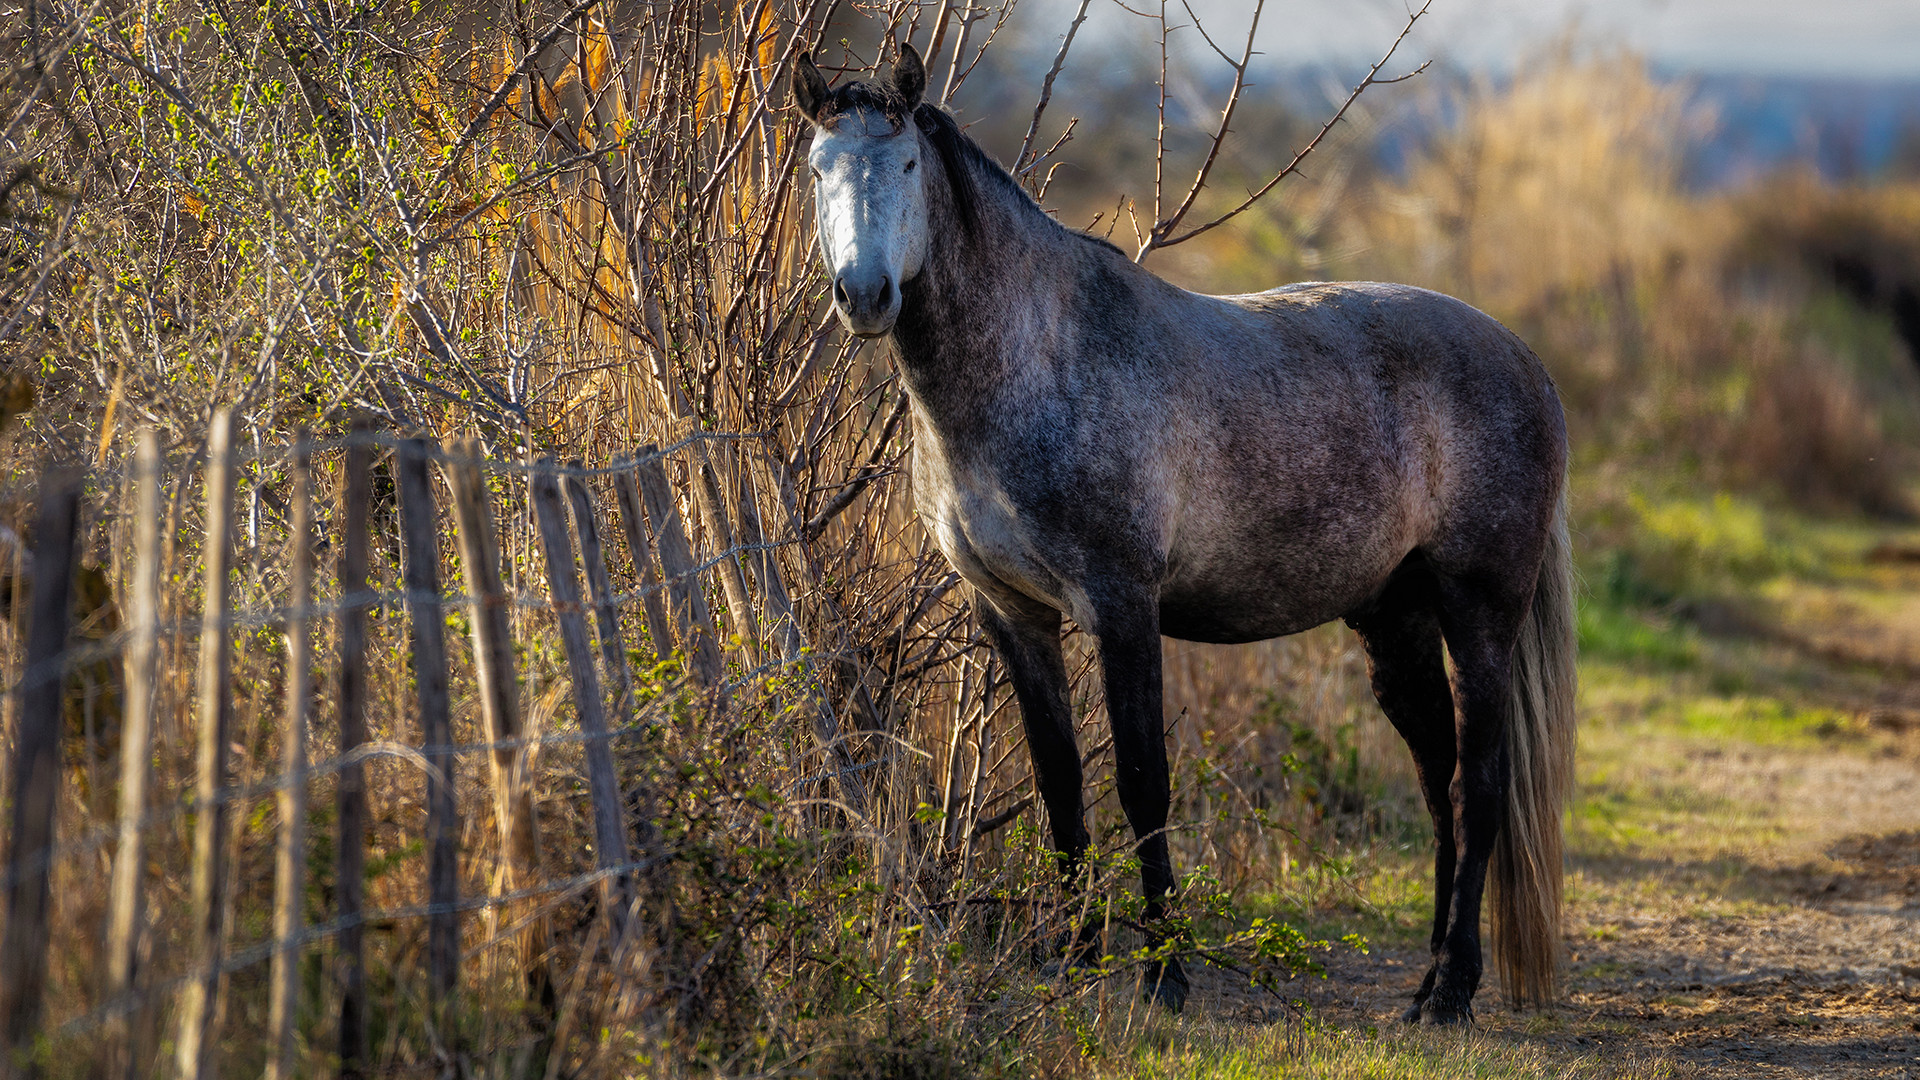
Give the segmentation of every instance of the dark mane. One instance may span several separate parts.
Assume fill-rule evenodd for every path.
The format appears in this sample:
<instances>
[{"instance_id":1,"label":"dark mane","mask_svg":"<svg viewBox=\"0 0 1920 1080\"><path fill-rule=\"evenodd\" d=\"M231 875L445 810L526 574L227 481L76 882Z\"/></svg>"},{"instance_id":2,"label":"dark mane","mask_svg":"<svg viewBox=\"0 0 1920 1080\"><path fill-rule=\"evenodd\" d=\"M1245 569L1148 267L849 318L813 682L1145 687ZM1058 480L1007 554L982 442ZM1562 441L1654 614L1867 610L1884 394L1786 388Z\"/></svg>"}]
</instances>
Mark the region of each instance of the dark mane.
<instances>
[{"instance_id":1,"label":"dark mane","mask_svg":"<svg viewBox=\"0 0 1920 1080\"><path fill-rule=\"evenodd\" d=\"M995 184L1057 226L1058 222L1044 212L1012 175L965 132L945 109L924 101L911 111L912 119L939 156L957 211L968 234L977 236L980 223L980 179ZM908 102L890 84L853 81L834 88L822 107L820 124L831 129L839 116L863 109L885 117L897 132L908 118ZM1066 232L1124 255L1120 248L1105 239L1059 225Z\"/></svg>"},{"instance_id":2,"label":"dark mane","mask_svg":"<svg viewBox=\"0 0 1920 1080\"><path fill-rule=\"evenodd\" d=\"M1124 252L1105 239L1061 225L1042 209L1007 169L994 159L960 127L951 114L931 103L921 103L914 113L914 121L940 156L958 212L970 235L978 229L980 192L976 178L984 178L1071 235L1108 248L1124 256Z\"/></svg>"},{"instance_id":3,"label":"dark mane","mask_svg":"<svg viewBox=\"0 0 1920 1080\"><path fill-rule=\"evenodd\" d=\"M979 230L979 193L974 178L977 173L1002 179L1016 191L1019 187L998 164L992 161L945 110L929 103L921 103L914 113L915 123L939 156L957 211L968 234L975 237Z\"/></svg>"}]
</instances>

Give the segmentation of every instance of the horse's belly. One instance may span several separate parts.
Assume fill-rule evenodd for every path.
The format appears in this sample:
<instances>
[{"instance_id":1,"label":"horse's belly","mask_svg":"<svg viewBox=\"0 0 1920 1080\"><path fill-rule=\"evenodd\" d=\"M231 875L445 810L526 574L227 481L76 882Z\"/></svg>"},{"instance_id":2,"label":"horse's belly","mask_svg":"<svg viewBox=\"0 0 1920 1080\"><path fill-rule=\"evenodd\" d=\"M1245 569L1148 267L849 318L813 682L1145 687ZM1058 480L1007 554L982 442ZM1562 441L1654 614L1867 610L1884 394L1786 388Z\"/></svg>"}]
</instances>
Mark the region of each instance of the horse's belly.
<instances>
[{"instance_id":1,"label":"horse's belly","mask_svg":"<svg viewBox=\"0 0 1920 1080\"><path fill-rule=\"evenodd\" d=\"M963 579L993 600L1004 611L1014 611L1033 601L1063 611L1069 610L1059 580L1019 542L1018 533L976 521L963 523L947 518L935 525L936 543Z\"/></svg>"},{"instance_id":2,"label":"horse's belly","mask_svg":"<svg viewBox=\"0 0 1920 1080\"><path fill-rule=\"evenodd\" d=\"M1354 605L1326 604L1305 604L1259 593L1218 591L1163 595L1160 604L1160 630L1165 636L1182 640L1219 644L1236 644L1266 640L1304 631L1338 617Z\"/></svg>"},{"instance_id":3,"label":"horse's belly","mask_svg":"<svg viewBox=\"0 0 1920 1080\"><path fill-rule=\"evenodd\" d=\"M1159 599L1162 634L1183 640L1227 644L1265 640L1306 630L1350 613L1376 595L1405 556L1407 551L1383 538L1316 550L1297 550L1253 566L1238 561L1176 572L1162 587Z\"/></svg>"}]
</instances>

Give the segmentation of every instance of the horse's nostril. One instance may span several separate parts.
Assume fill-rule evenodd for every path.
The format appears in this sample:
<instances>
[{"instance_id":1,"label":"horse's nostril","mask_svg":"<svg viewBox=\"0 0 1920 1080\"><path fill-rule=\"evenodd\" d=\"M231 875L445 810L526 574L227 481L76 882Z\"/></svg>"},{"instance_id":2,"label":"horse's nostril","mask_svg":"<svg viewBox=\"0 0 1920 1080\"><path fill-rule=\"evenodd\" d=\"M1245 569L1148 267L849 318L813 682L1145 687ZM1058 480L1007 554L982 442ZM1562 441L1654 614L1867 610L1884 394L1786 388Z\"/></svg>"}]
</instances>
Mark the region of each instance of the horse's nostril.
<instances>
[{"instance_id":1,"label":"horse's nostril","mask_svg":"<svg viewBox=\"0 0 1920 1080\"><path fill-rule=\"evenodd\" d=\"M845 278L836 278L833 288L833 294L835 301L843 308L850 307L850 301L845 286Z\"/></svg>"},{"instance_id":2,"label":"horse's nostril","mask_svg":"<svg viewBox=\"0 0 1920 1080\"><path fill-rule=\"evenodd\" d=\"M892 295L892 285L889 277L884 275L881 278L878 296L878 308L883 311L891 307Z\"/></svg>"}]
</instances>

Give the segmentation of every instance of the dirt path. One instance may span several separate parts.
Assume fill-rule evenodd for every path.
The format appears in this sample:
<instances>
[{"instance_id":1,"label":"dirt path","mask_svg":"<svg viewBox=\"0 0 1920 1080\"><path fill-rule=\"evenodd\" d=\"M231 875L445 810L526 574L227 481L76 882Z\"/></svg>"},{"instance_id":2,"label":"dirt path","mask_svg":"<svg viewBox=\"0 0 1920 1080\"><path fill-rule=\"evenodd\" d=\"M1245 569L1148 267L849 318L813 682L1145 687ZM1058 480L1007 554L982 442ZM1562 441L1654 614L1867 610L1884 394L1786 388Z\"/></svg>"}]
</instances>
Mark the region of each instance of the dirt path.
<instances>
[{"instance_id":1,"label":"dirt path","mask_svg":"<svg viewBox=\"0 0 1920 1080\"><path fill-rule=\"evenodd\" d=\"M1920 832L1857 838L1836 845L1827 863L1794 871L1756 872L1756 886L1771 896L1746 913L1629 914L1590 902L1575 904L1568 944L1573 964L1566 1004L1548 1013L1516 1014L1484 1001L1478 1025L1490 1036L1545 1045L1578 1056L1605 1054L1668 1060L1677 1074L1705 1077L1779 1076L1920 1078ZM1376 950L1372 956L1340 956L1330 964L1330 977L1313 995L1322 1018L1343 1026L1385 1025L1406 1004L1425 969L1420 953ZM1582 867L1587 874L1653 876L1667 870L1623 861Z\"/></svg>"},{"instance_id":2,"label":"dirt path","mask_svg":"<svg viewBox=\"0 0 1920 1080\"><path fill-rule=\"evenodd\" d=\"M1508 1012L1494 992L1484 991L1474 1037L1537 1047L1570 1062L1618 1061L1629 1074L1713 1078L1828 1077L1920 1080L1920 831L1845 838L1819 862L1792 869L1752 870L1740 911L1672 909L1668 897L1637 905L1606 886L1573 903L1567 945L1571 959L1567 998L1556 1010L1528 1013ZM1426 958L1420 950L1376 948L1368 956L1342 950L1329 959L1327 980L1304 984L1315 1020L1351 1031L1393 1028L1424 973ZM1284 1015L1269 998L1249 992L1229 972L1198 971L1193 1007L1215 1018L1270 1024ZM1685 880L1686 870L1619 859L1580 859L1576 871L1591 884ZM1667 909L1665 914L1639 914L1648 907Z\"/></svg>"},{"instance_id":3,"label":"dirt path","mask_svg":"<svg viewBox=\"0 0 1920 1080\"><path fill-rule=\"evenodd\" d=\"M1532 1046L1585 1071L1617 1062L1632 1076L1920 1078L1920 675L1920 603L1890 603L1902 594L1920 598L1920 569L1903 567L1898 577L1825 603L1809 603L1803 588L1789 609L1743 614L1739 636L1699 637L1698 662L1676 671L1596 660L1582 697L1581 791L1570 819L1567 994L1555 1010L1520 1014L1505 1010L1494 987L1482 990L1476 1037ZM1326 980L1303 984L1317 1020L1354 1032L1391 1029L1427 965L1417 926L1404 922L1368 955L1336 950ZM1205 974L1194 1003L1216 1017L1271 1022L1279 1013L1224 974Z\"/></svg>"},{"instance_id":4,"label":"dirt path","mask_svg":"<svg viewBox=\"0 0 1920 1080\"><path fill-rule=\"evenodd\" d=\"M1596 732L1571 838L1568 926L1569 990L1564 1006L1545 1014L1513 1014L1483 990L1482 1029L1501 1038L1537 1043L1580 1057L1607 1055L1669 1061L1676 1075L1711 1077L1807 1076L1920 1079L1920 732L1881 730L1860 710L1860 727L1829 740L1771 745L1729 736L1670 738L1636 723ZM1425 970L1420 950L1335 958L1319 1001L1325 1018L1346 1025L1382 1024L1399 1012ZM1858 687L1819 685L1821 697L1855 696Z\"/></svg>"}]
</instances>

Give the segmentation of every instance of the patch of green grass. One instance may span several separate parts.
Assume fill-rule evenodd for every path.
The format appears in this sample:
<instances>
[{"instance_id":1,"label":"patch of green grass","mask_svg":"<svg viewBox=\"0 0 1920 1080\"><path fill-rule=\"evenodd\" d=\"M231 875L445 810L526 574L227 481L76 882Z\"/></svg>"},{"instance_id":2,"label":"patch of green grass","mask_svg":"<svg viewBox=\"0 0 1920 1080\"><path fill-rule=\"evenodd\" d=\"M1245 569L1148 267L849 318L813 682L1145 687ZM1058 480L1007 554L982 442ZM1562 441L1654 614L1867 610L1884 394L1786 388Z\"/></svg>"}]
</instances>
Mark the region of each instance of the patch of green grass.
<instances>
[{"instance_id":1,"label":"patch of green grass","mask_svg":"<svg viewBox=\"0 0 1920 1080\"><path fill-rule=\"evenodd\" d=\"M1677 703L1668 726L1677 733L1700 737L1717 743L1742 742L1757 746L1813 746L1829 740L1861 735L1858 722L1852 714L1825 707L1801 704L1771 696L1752 694L1738 694L1727 696L1704 696Z\"/></svg>"},{"instance_id":2,"label":"patch of green grass","mask_svg":"<svg viewBox=\"0 0 1920 1080\"><path fill-rule=\"evenodd\" d=\"M1791 672L1756 668L1745 670L1716 656L1705 670L1661 673L1592 655L1581 666L1582 755L1617 736L1637 741L1652 737L1675 740L1706 750L1737 751L1742 747L1846 749L1867 734L1856 711L1820 704L1794 683Z\"/></svg>"},{"instance_id":3,"label":"patch of green grass","mask_svg":"<svg viewBox=\"0 0 1920 1080\"><path fill-rule=\"evenodd\" d=\"M1911 539L1912 530L1860 515L1817 516L1779 501L1721 491L1703 491L1687 475L1642 475L1624 489L1597 475L1576 474L1574 499L1581 512L1577 534L1591 539L1587 545L1575 544L1582 561L1582 575L1595 599L1607 605L1653 607L1681 599L1741 599L1762 595L1769 585L1782 581L1830 583L1848 580L1875 581L1878 571L1864 556L1876 546L1890 540Z\"/></svg>"},{"instance_id":4,"label":"patch of green grass","mask_svg":"<svg viewBox=\"0 0 1920 1080\"><path fill-rule=\"evenodd\" d=\"M1602 773L1591 777L1582 787L1574 811L1576 823L1584 829L1616 837L1638 839L1659 834L1666 823L1676 818L1730 814L1738 809L1732 801L1724 797L1706 794L1684 785L1621 781Z\"/></svg>"},{"instance_id":5,"label":"patch of green grass","mask_svg":"<svg viewBox=\"0 0 1920 1080\"><path fill-rule=\"evenodd\" d=\"M1318 864L1303 864L1303 869L1249 900L1251 913L1281 919L1299 928L1309 939L1335 941L1356 933L1372 943L1404 948L1424 944L1430 932L1432 913L1432 857L1429 843L1377 847L1330 857Z\"/></svg>"},{"instance_id":6,"label":"patch of green grass","mask_svg":"<svg viewBox=\"0 0 1920 1080\"><path fill-rule=\"evenodd\" d=\"M1649 753L1667 761L1685 754L1666 739L1618 746L1601 760L1589 762L1573 807L1571 829L1574 850L1583 856L1707 860L1744 853L1754 846L1782 838L1788 833L1777 807L1704 790L1679 770L1640 772L1635 761L1618 759L1615 754L1633 754L1633 746L1654 747Z\"/></svg>"},{"instance_id":7,"label":"patch of green grass","mask_svg":"<svg viewBox=\"0 0 1920 1080\"><path fill-rule=\"evenodd\" d=\"M1709 922L1734 917L1756 917L1778 912L1782 906L1772 882L1752 873L1752 865L1741 860L1704 858L1697 861L1670 861L1658 858L1640 858L1631 853L1591 852L1591 838L1576 835L1574 867L1567 877L1568 908L1573 927L1591 919L1597 922L1579 933L1597 943L1619 940L1622 919L1653 918Z\"/></svg>"},{"instance_id":8,"label":"patch of green grass","mask_svg":"<svg viewBox=\"0 0 1920 1080\"><path fill-rule=\"evenodd\" d=\"M1667 670L1688 670L1696 667L1700 659L1698 636L1690 627L1678 626L1622 604L1597 597L1588 597L1581 603L1578 615L1579 648L1583 658L1604 659Z\"/></svg>"},{"instance_id":9,"label":"patch of green grass","mask_svg":"<svg viewBox=\"0 0 1920 1080\"><path fill-rule=\"evenodd\" d=\"M1721 492L1708 496L1690 493L1651 495L1636 491L1628 494L1627 506L1634 519L1629 564L1636 574L1673 593L1696 593L1730 588L1747 588L1784 573L1806 573L1821 561L1800 539L1782 527L1782 517L1754 499Z\"/></svg>"}]
</instances>

